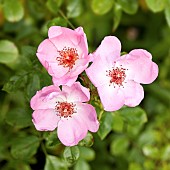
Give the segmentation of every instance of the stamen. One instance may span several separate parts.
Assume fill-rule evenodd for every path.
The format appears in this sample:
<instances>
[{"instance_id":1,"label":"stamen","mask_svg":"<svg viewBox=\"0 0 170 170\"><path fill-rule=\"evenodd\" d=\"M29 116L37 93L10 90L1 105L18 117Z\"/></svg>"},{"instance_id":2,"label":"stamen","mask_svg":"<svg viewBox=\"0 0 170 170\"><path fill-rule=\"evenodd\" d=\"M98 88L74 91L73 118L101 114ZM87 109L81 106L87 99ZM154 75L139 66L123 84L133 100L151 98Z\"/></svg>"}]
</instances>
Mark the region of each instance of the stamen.
<instances>
[{"instance_id":1,"label":"stamen","mask_svg":"<svg viewBox=\"0 0 170 170\"><path fill-rule=\"evenodd\" d=\"M76 108L75 107L76 105L72 103L62 102L55 102L57 103L55 107L55 111L56 111L58 116L66 118L71 117L72 117L73 113L76 113Z\"/></svg>"},{"instance_id":2,"label":"stamen","mask_svg":"<svg viewBox=\"0 0 170 170\"><path fill-rule=\"evenodd\" d=\"M63 50L59 51L58 50L60 57L57 57L56 59L59 63L59 65L62 65L64 67L69 67L69 70L71 70L75 64L76 60L79 59L79 58L76 48L64 47Z\"/></svg>"},{"instance_id":3,"label":"stamen","mask_svg":"<svg viewBox=\"0 0 170 170\"><path fill-rule=\"evenodd\" d=\"M114 85L118 85L120 87L122 86L124 89L123 83L125 83L124 81L126 77L125 71L128 69L123 68L122 69L122 65L119 66L121 66L120 68L118 67L114 68L111 70L105 71L108 73L105 75L111 78L110 81L109 87L112 83L115 89L116 86Z\"/></svg>"}]
</instances>

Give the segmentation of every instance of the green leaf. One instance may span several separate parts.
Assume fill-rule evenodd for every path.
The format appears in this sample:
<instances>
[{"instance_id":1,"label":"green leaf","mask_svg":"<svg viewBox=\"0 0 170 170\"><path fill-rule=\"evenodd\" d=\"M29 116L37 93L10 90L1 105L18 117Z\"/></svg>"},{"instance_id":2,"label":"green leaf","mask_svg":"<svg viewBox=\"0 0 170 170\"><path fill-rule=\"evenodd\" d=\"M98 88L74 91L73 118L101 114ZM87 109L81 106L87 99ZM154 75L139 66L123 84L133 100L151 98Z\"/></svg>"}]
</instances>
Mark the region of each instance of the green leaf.
<instances>
[{"instance_id":1,"label":"green leaf","mask_svg":"<svg viewBox=\"0 0 170 170\"><path fill-rule=\"evenodd\" d=\"M67 170L68 169L66 163L62 160L59 158L55 156L47 155L46 157L46 161L45 165L44 170Z\"/></svg>"},{"instance_id":2,"label":"green leaf","mask_svg":"<svg viewBox=\"0 0 170 170\"><path fill-rule=\"evenodd\" d=\"M95 154L94 150L90 149L92 148L84 147L79 147L80 153L80 158L82 158L86 160L87 161L91 161L95 159Z\"/></svg>"},{"instance_id":3,"label":"green leaf","mask_svg":"<svg viewBox=\"0 0 170 170\"><path fill-rule=\"evenodd\" d=\"M30 158L36 153L40 143L39 139L35 136L30 136L32 135L20 138L15 139L13 143L12 144L11 149L11 153L13 157L17 159L28 160Z\"/></svg>"},{"instance_id":4,"label":"green leaf","mask_svg":"<svg viewBox=\"0 0 170 170\"><path fill-rule=\"evenodd\" d=\"M129 145L129 141L127 137L126 136L122 136L118 137L118 136L112 141L111 146L111 153L114 155L122 155L126 154L127 149Z\"/></svg>"},{"instance_id":5,"label":"green leaf","mask_svg":"<svg viewBox=\"0 0 170 170\"><path fill-rule=\"evenodd\" d=\"M142 166L140 164L133 162L129 164L129 166L128 170L143 170Z\"/></svg>"},{"instance_id":6,"label":"green leaf","mask_svg":"<svg viewBox=\"0 0 170 170\"><path fill-rule=\"evenodd\" d=\"M137 12L138 8L138 0L118 0L117 3L121 6L122 10L128 14L135 14Z\"/></svg>"},{"instance_id":7,"label":"green leaf","mask_svg":"<svg viewBox=\"0 0 170 170\"><path fill-rule=\"evenodd\" d=\"M107 112L105 111L102 116L100 123L100 128L99 126L98 134L102 140L107 136L112 129L113 123L113 116L111 112Z\"/></svg>"},{"instance_id":8,"label":"green leaf","mask_svg":"<svg viewBox=\"0 0 170 170\"><path fill-rule=\"evenodd\" d=\"M74 170L90 170L91 169L89 164L84 160L80 159L81 160L78 160L74 168Z\"/></svg>"},{"instance_id":9,"label":"green leaf","mask_svg":"<svg viewBox=\"0 0 170 170\"><path fill-rule=\"evenodd\" d=\"M77 161L80 155L79 148L76 146L72 146L74 147L65 147L65 149L63 155L65 160L70 164L76 163L74 162Z\"/></svg>"},{"instance_id":10,"label":"green leaf","mask_svg":"<svg viewBox=\"0 0 170 170\"><path fill-rule=\"evenodd\" d=\"M45 136L47 143L46 141L46 146L49 147L57 145L61 143L59 140L58 140L56 131L52 131L54 132L49 132L47 136Z\"/></svg>"},{"instance_id":11,"label":"green leaf","mask_svg":"<svg viewBox=\"0 0 170 170\"><path fill-rule=\"evenodd\" d=\"M145 156L155 159L159 159L161 155L161 151L158 149L159 148L151 145L145 145L142 149Z\"/></svg>"},{"instance_id":12,"label":"green leaf","mask_svg":"<svg viewBox=\"0 0 170 170\"><path fill-rule=\"evenodd\" d=\"M14 92L19 89L19 88L24 87L27 82L27 74L22 73L22 75L16 75L11 77L9 81L4 84L3 89L5 91L9 93Z\"/></svg>"},{"instance_id":13,"label":"green leaf","mask_svg":"<svg viewBox=\"0 0 170 170\"><path fill-rule=\"evenodd\" d=\"M26 89L26 93L29 101L31 99L34 94L35 96L36 91L40 90L41 86L40 85L40 79L39 75L34 73L35 74L31 74L29 77L29 82Z\"/></svg>"},{"instance_id":14,"label":"green leaf","mask_svg":"<svg viewBox=\"0 0 170 170\"><path fill-rule=\"evenodd\" d=\"M91 6L94 13L98 14L99 15L103 15L110 11L113 5L114 1L115 0L92 0Z\"/></svg>"},{"instance_id":15,"label":"green leaf","mask_svg":"<svg viewBox=\"0 0 170 170\"><path fill-rule=\"evenodd\" d=\"M113 117L113 126L112 127L114 131L118 132L122 132L123 130L124 122L122 117L118 114L117 115L115 111Z\"/></svg>"},{"instance_id":16,"label":"green leaf","mask_svg":"<svg viewBox=\"0 0 170 170\"><path fill-rule=\"evenodd\" d=\"M117 3L116 2L113 8L113 19L114 23L113 26L113 30L116 30L121 20L122 12L122 10L121 6Z\"/></svg>"},{"instance_id":17,"label":"green leaf","mask_svg":"<svg viewBox=\"0 0 170 170\"><path fill-rule=\"evenodd\" d=\"M9 22L16 22L22 19L24 15L24 9L20 1L18 0L4 0L4 10L3 8L5 17Z\"/></svg>"},{"instance_id":18,"label":"green leaf","mask_svg":"<svg viewBox=\"0 0 170 170\"><path fill-rule=\"evenodd\" d=\"M14 61L18 58L18 50L14 43L10 41L6 40L0 40L0 63L2 63L6 64L10 63Z\"/></svg>"},{"instance_id":19,"label":"green leaf","mask_svg":"<svg viewBox=\"0 0 170 170\"><path fill-rule=\"evenodd\" d=\"M70 0L68 1L67 10L67 17L69 18L73 18L77 17L82 13L83 9L82 0Z\"/></svg>"},{"instance_id":20,"label":"green leaf","mask_svg":"<svg viewBox=\"0 0 170 170\"><path fill-rule=\"evenodd\" d=\"M126 122L132 125L140 125L145 123L146 121L147 123L147 116L145 111L139 107L136 107L132 108L124 108L118 111L120 115L124 120Z\"/></svg>"},{"instance_id":21,"label":"green leaf","mask_svg":"<svg viewBox=\"0 0 170 170\"><path fill-rule=\"evenodd\" d=\"M63 1L64 0L48 0L46 3L47 8L53 13L56 14L58 11L60 6L62 5Z\"/></svg>"},{"instance_id":22,"label":"green leaf","mask_svg":"<svg viewBox=\"0 0 170 170\"><path fill-rule=\"evenodd\" d=\"M164 10L165 14L165 17L169 27L170 27L170 0L167 6L166 4L165 12Z\"/></svg>"},{"instance_id":23,"label":"green leaf","mask_svg":"<svg viewBox=\"0 0 170 170\"><path fill-rule=\"evenodd\" d=\"M6 118L6 122L11 125L14 126L18 127L19 128L24 128L29 126L32 125L31 113L26 110L25 110L22 108L16 108L14 109L13 109L8 112L7 111Z\"/></svg>"},{"instance_id":24,"label":"green leaf","mask_svg":"<svg viewBox=\"0 0 170 170\"><path fill-rule=\"evenodd\" d=\"M81 146L85 146L88 147L92 146L94 142L93 135L89 132L88 132L85 138L79 142L80 147Z\"/></svg>"},{"instance_id":25,"label":"green leaf","mask_svg":"<svg viewBox=\"0 0 170 170\"><path fill-rule=\"evenodd\" d=\"M146 0L146 3L150 10L156 13L156 12L160 12L160 11L164 10L166 4L166 0Z\"/></svg>"},{"instance_id":26,"label":"green leaf","mask_svg":"<svg viewBox=\"0 0 170 170\"><path fill-rule=\"evenodd\" d=\"M48 22L47 27L50 28L52 26L60 26L67 27L67 21L64 19L60 17L56 17L58 18L55 18Z\"/></svg>"}]
</instances>

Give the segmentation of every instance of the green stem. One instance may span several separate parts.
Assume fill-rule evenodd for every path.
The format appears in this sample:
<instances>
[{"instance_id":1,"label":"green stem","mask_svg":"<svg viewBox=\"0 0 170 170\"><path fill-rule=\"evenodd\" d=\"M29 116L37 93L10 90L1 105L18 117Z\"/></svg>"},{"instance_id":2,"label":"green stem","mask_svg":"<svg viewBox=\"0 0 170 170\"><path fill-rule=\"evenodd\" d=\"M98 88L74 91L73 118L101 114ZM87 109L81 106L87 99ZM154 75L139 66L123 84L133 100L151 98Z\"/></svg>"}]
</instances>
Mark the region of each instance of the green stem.
<instances>
[{"instance_id":1,"label":"green stem","mask_svg":"<svg viewBox=\"0 0 170 170\"><path fill-rule=\"evenodd\" d=\"M41 142L41 147L46 157L48 155L44 144L45 143Z\"/></svg>"},{"instance_id":2,"label":"green stem","mask_svg":"<svg viewBox=\"0 0 170 170\"><path fill-rule=\"evenodd\" d=\"M72 29L76 29L75 28L73 25L68 19L65 15L60 9L59 11L60 15L65 19Z\"/></svg>"}]
</instances>

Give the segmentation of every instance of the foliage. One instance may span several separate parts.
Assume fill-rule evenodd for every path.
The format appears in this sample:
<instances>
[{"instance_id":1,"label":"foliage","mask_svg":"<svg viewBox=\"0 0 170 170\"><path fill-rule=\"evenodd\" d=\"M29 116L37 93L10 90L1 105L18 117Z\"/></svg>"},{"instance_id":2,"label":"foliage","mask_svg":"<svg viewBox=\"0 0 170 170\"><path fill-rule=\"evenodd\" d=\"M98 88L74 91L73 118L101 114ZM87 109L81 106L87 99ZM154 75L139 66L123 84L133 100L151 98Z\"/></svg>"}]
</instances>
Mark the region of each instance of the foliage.
<instances>
[{"instance_id":1,"label":"foliage","mask_svg":"<svg viewBox=\"0 0 170 170\"><path fill-rule=\"evenodd\" d=\"M68 1L64 0L0 0L0 84L1 88L0 95L0 164L1 170L38 170L44 169L47 170L61 169L88 170L92 169L113 170L170 170L170 115L170 68L170 0L72 0ZM76 147L66 147L61 144L57 138L56 131L52 132L37 132L32 124L31 117L32 111L30 108L29 101L34 94L43 87L51 84L51 78L44 69L37 59L36 54L37 47L42 40L47 37L47 30L52 25L59 25L74 28L79 26L83 27L88 38L90 52L94 51L104 37L108 35L115 35L121 40L123 47L123 51L128 52L135 48L145 48L153 54L153 59L159 66L160 70L158 79L153 85L144 85L145 91L145 99L137 108L129 108L125 107L118 111L114 112L103 112L98 98L92 94L92 98L91 103L96 109L100 123L100 128L97 134L89 133ZM94 87L90 85L93 90L95 91ZM80 81L85 82L79 77Z\"/></svg>"}]
</instances>

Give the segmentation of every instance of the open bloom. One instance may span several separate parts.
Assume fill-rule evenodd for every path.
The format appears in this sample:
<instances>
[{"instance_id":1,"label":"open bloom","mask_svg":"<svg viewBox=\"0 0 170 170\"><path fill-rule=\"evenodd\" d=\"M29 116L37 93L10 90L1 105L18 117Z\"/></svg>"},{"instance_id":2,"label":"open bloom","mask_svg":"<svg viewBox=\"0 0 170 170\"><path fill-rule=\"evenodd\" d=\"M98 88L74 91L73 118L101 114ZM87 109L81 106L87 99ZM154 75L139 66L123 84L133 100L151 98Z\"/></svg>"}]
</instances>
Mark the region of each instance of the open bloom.
<instances>
[{"instance_id":1,"label":"open bloom","mask_svg":"<svg viewBox=\"0 0 170 170\"><path fill-rule=\"evenodd\" d=\"M86 36L84 32L82 27L78 27L77 29L73 30L66 28L58 26L53 26L49 28L48 35L49 38L44 40L39 46L37 52L37 56L40 61L45 68L52 77L53 81L54 84L59 86L60 85L67 85L71 86L76 80L79 74L84 71L87 67L89 62L88 49Z\"/></svg>"},{"instance_id":2,"label":"open bloom","mask_svg":"<svg viewBox=\"0 0 170 170\"><path fill-rule=\"evenodd\" d=\"M52 85L44 88L36 93L36 95L32 98L30 103L31 107L34 111L32 116L33 118L32 120L37 130L42 131L53 131L57 127L58 138L64 145L69 146L77 145L79 141L83 139L86 135L88 130L92 132L96 132L99 127L99 121L98 123L96 112L93 106L84 102L89 101L90 95L88 89L82 86L79 82L75 82L71 87L67 86L62 86L62 92L59 87Z\"/></svg>"},{"instance_id":3,"label":"open bloom","mask_svg":"<svg viewBox=\"0 0 170 170\"><path fill-rule=\"evenodd\" d=\"M91 66L85 70L89 78L92 82L97 88L101 101L106 111L114 111L120 109L124 105L132 107L136 106L141 102L144 97L144 92L143 88L140 83L146 84L150 84L155 80L158 75L158 67L152 60L152 55L145 50L141 49L137 49L133 50L128 54L121 56L120 57L121 47L120 41L116 37L112 36L108 36L103 40L101 44L93 54L89 54L93 57L93 62Z\"/></svg>"}]
</instances>

